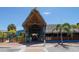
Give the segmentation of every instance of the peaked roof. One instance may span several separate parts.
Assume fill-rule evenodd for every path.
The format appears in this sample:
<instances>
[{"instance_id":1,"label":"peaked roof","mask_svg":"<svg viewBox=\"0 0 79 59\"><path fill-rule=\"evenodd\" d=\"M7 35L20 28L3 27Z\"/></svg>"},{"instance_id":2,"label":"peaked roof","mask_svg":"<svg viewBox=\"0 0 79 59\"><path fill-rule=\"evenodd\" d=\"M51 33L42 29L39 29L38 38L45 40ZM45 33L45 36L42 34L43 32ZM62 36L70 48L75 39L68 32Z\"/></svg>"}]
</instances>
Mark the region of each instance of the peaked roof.
<instances>
[{"instance_id":1,"label":"peaked roof","mask_svg":"<svg viewBox=\"0 0 79 59\"><path fill-rule=\"evenodd\" d=\"M30 18L32 14L37 13L37 14L40 18L44 25L46 26L46 23L43 18L40 14L38 10L35 8L34 8L26 19L23 23L22 25L25 26L23 25L27 25L25 24L29 21L29 17Z\"/></svg>"}]
</instances>

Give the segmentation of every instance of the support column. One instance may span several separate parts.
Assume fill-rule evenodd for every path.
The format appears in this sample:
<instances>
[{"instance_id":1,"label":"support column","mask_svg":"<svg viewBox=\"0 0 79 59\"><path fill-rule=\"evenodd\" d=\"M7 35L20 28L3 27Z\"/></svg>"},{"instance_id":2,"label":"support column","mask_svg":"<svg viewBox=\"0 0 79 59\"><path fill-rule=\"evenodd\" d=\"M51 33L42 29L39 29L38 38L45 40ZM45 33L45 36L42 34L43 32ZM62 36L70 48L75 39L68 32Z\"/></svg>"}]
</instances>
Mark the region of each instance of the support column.
<instances>
[{"instance_id":1,"label":"support column","mask_svg":"<svg viewBox=\"0 0 79 59\"><path fill-rule=\"evenodd\" d=\"M43 34L44 46L46 46L46 42L45 33L46 27L44 27L43 30Z\"/></svg>"}]
</instances>

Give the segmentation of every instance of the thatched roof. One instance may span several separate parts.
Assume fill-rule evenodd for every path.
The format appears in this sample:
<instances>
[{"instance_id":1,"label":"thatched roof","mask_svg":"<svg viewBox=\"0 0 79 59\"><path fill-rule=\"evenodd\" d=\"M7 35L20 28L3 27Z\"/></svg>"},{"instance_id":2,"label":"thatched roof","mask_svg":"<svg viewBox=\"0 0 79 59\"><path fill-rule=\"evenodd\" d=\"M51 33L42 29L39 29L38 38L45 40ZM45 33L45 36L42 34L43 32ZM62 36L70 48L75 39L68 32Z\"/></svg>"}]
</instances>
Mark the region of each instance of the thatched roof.
<instances>
[{"instance_id":1,"label":"thatched roof","mask_svg":"<svg viewBox=\"0 0 79 59\"><path fill-rule=\"evenodd\" d=\"M36 8L32 9L31 13L29 15L25 20L22 25L23 25L23 28L28 23L29 20L32 17L32 15L34 15L36 13L37 15L40 19L41 20L43 25L45 25L46 26L46 23L42 16L40 15L39 11ZM34 19L32 19L33 21ZM33 18L34 18L34 17Z\"/></svg>"},{"instance_id":2,"label":"thatched roof","mask_svg":"<svg viewBox=\"0 0 79 59\"><path fill-rule=\"evenodd\" d=\"M46 33L57 33L59 31L56 30L56 26L58 25L55 24L50 24L46 26ZM69 29L73 32L78 32L79 34L79 29L75 29L77 28L73 29ZM61 30L65 33L68 33L64 30Z\"/></svg>"},{"instance_id":3,"label":"thatched roof","mask_svg":"<svg viewBox=\"0 0 79 59\"><path fill-rule=\"evenodd\" d=\"M52 24L50 24L46 26L46 33L51 33L55 30L56 26L57 25Z\"/></svg>"}]
</instances>

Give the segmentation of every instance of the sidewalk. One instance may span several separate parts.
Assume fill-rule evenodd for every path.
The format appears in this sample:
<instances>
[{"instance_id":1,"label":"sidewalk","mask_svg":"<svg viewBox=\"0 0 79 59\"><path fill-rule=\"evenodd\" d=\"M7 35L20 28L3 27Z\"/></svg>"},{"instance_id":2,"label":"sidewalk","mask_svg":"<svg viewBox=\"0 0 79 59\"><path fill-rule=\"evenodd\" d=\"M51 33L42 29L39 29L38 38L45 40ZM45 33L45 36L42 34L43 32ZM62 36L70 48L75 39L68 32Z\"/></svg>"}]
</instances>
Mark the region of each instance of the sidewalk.
<instances>
[{"instance_id":1,"label":"sidewalk","mask_svg":"<svg viewBox=\"0 0 79 59\"><path fill-rule=\"evenodd\" d=\"M74 46L79 46L79 43L64 43L65 45Z\"/></svg>"},{"instance_id":2,"label":"sidewalk","mask_svg":"<svg viewBox=\"0 0 79 59\"><path fill-rule=\"evenodd\" d=\"M25 51L26 46L18 43L7 43L3 42L5 43L0 43L0 52L21 52Z\"/></svg>"},{"instance_id":3,"label":"sidewalk","mask_svg":"<svg viewBox=\"0 0 79 59\"><path fill-rule=\"evenodd\" d=\"M16 43L0 43L0 47L5 47L3 48L8 47L10 47L14 49L15 49L19 48L21 50L16 52L45 52L57 50L57 51L60 50L64 51L64 49L60 46L56 47L54 46L58 44L56 43L46 43L45 47L44 44L44 43L39 44L35 44L28 46ZM78 51L79 47L79 43L63 43L63 44L68 46L69 48L70 49L66 51L73 51L71 50L76 51L74 50Z\"/></svg>"},{"instance_id":4,"label":"sidewalk","mask_svg":"<svg viewBox=\"0 0 79 59\"><path fill-rule=\"evenodd\" d=\"M27 46L27 47L25 51L26 52L44 52L43 48L44 50L44 48L43 44L32 44L34 45Z\"/></svg>"},{"instance_id":5,"label":"sidewalk","mask_svg":"<svg viewBox=\"0 0 79 59\"><path fill-rule=\"evenodd\" d=\"M63 43L64 45L73 46L79 46L79 43ZM50 46L48 47L56 45L58 43L47 43L46 46Z\"/></svg>"},{"instance_id":6,"label":"sidewalk","mask_svg":"<svg viewBox=\"0 0 79 59\"><path fill-rule=\"evenodd\" d=\"M44 47L27 47L25 52L44 52L44 49L43 51Z\"/></svg>"},{"instance_id":7,"label":"sidewalk","mask_svg":"<svg viewBox=\"0 0 79 59\"><path fill-rule=\"evenodd\" d=\"M50 48L53 52L54 50L52 48L59 50L58 49L60 50L61 46L60 46L57 48L54 46L58 44L56 43L46 43L45 47L43 43L41 44L36 44L28 46L25 50L25 52L48 52L49 51L48 48ZM72 47L70 46L74 47L75 49L79 49L75 46L79 46L79 43L62 43L65 45L69 45L67 46ZM62 52L64 50L62 47ZM71 49L72 48L70 48L70 49Z\"/></svg>"}]
</instances>

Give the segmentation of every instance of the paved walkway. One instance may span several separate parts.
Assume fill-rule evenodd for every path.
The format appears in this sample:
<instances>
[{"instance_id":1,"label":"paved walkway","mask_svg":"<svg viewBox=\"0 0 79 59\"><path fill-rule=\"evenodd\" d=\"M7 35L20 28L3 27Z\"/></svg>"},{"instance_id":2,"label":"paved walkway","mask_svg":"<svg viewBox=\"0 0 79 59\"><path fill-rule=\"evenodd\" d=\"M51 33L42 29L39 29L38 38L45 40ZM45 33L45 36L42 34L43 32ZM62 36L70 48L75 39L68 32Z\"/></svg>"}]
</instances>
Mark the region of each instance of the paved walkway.
<instances>
[{"instance_id":1,"label":"paved walkway","mask_svg":"<svg viewBox=\"0 0 79 59\"><path fill-rule=\"evenodd\" d=\"M44 49L43 51L44 47L27 47L25 52L44 52Z\"/></svg>"},{"instance_id":2,"label":"paved walkway","mask_svg":"<svg viewBox=\"0 0 79 59\"><path fill-rule=\"evenodd\" d=\"M79 43L65 43L63 44L67 46L63 46L56 44L58 43L46 43L46 45L45 47L43 43L41 44L36 44L28 46L25 50L25 52L77 52L78 51L79 53ZM56 47L54 46L59 45Z\"/></svg>"},{"instance_id":3,"label":"paved walkway","mask_svg":"<svg viewBox=\"0 0 79 59\"><path fill-rule=\"evenodd\" d=\"M5 43L0 43L0 52L23 52L25 50L23 49L27 47L26 46L21 44L15 43L7 43L3 42Z\"/></svg>"},{"instance_id":4,"label":"paved walkway","mask_svg":"<svg viewBox=\"0 0 79 59\"><path fill-rule=\"evenodd\" d=\"M7 43L3 42L5 43L0 43L0 47L11 47L15 48L22 45L23 44L13 43Z\"/></svg>"},{"instance_id":5,"label":"paved walkway","mask_svg":"<svg viewBox=\"0 0 79 59\"><path fill-rule=\"evenodd\" d=\"M44 45L42 44L32 44L34 45L27 46L25 52L44 52Z\"/></svg>"},{"instance_id":6,"label":"paved walkway","mask_svg":"<svg viewBox=\"0 0 79 59\"><path fill-rule=\"evenodd\" d=\"M65 46L58 45L57 43L46 43L45 47L43 43L40 43L40 44L32 44L32 45L26 46L26 45L18 44L18 43L0 43L0 53L2 51L2 52L79 52L79 43L64 43ZM10 50L9 48L5 48L5 47L12 47ZM3 47L4 47L4 48ZM4 50L3 50L4 49Z\"/></svg>"}]
</instances>

